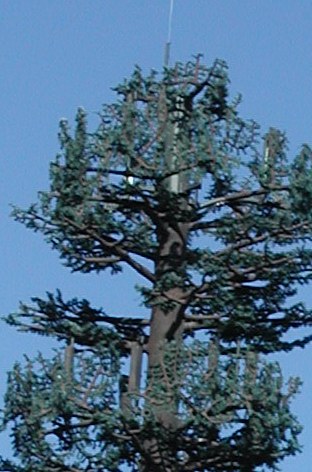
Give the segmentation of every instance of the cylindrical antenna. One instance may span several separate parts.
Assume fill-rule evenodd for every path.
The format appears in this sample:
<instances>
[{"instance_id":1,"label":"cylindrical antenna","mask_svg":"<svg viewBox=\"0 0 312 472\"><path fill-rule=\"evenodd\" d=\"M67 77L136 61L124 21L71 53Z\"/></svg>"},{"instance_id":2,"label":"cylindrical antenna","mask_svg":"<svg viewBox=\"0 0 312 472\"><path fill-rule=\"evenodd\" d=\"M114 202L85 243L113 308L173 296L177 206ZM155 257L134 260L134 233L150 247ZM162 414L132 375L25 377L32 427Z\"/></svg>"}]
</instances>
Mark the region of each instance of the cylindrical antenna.
<instances>
[{"instance_id":1,"label":"cylindrical antenna","mask_svg":"<svg viewBox=\"0 0 312 472\"><path fill-rule=\"evenodd\" d=\"M172 24L173 10L174 0L170 0L170 4L168 22L168 32L167 41L165 47L165 54L164 63L166 67L169 65L170 55L171 38Z\"/></svg>"},{"instance_id":2,"label":"cylindrical antenna","mask_svg":"<svg viewBox=\"0 0 312 472\"><path fill-rule=\"evenodd\" d=\"M171 171L176 167L178 159L177 150L177 144L178 136L180 132L180 127L179 122L183 117L183 103L181 109L181 100L178 96L176 104L177 108L173 113L173 128L170 127L170 137L167 143L168 149L167 148L166 163L168 167ZM165 67L169 67L171 41L172 25L173 12L174 0L170 0L170 4L168 22L168 33L167 40L165 48ZM181 189L181 174L177 171L171 175L168 179L168 187L171 192L178 193Z\"/></svg>"}]
</instances>

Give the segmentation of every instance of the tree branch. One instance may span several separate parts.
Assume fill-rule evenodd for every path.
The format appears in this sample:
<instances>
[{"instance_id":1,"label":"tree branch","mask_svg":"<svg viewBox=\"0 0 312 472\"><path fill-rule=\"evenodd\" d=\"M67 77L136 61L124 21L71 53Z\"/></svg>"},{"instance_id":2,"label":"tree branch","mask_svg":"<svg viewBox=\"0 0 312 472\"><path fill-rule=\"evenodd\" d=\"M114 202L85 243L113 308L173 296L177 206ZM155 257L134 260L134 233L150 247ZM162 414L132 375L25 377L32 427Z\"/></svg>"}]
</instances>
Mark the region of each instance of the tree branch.
<instances>
[{"instance_id":1,"label":"tree branch","mask_svg":"<svg viewBox=\"0 0 312 472\"><path fill-rule=\"evenodd\" d=\"M285 191L289 190L289 186L270 186L270 187L253 190L242 190L223 196L214 198L200 205L200 210L202 210L214 206L219 206L240 200L243 200L247 198L265 195L273 191ZM200 229L196 227L196 223L194 223L191 229ZM256 203L258 202L253 202Z\"/></svg>"},{"instance_id":2,"label":"tree branch","mask_svg":"<svg viewBox=\"0 0 312 472\"><path fill-rule=\"evenodd\" d=\"M82 232L87 234L99 242L105 249L119 257L123 261L126 263L142 276L148 280L153 283L155 282L155 275L151 272L144 266L135 260L130 256L128 251L123 249L121 241L118 241L111 237L109 237L109 241L103 237L99 235L93 230L91 230L87 227L83 227L66 217L64 217L64 221L75 228L80 230Z\"/></svg>"}]
</instances>

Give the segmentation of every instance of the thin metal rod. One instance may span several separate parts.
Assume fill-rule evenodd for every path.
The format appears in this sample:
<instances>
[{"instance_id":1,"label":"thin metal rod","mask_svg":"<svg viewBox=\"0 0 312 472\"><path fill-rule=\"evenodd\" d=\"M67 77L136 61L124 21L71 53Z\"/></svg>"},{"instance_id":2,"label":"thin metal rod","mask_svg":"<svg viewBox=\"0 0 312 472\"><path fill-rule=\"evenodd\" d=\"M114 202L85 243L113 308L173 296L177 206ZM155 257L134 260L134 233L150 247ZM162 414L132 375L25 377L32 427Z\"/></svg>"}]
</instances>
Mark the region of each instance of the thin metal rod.
<instances>
[{"instance_id":1,"label":"thin metal rod","mask_svg":"<svg viewBox=\"0 0 312 472\"><path fill-rule=\"evenodd\" d=\"M170 55L171 37L172 31L172 24L173 12L174 0L170 0L170 4L168 22L168 30L167 41L165 47L165 57L164 62L165 66L168 66L169 65Z\"/></svg>"},{"instance_id":2,"label":"thin metal rod","mask_svg":"<svg viewBox=\"0 0 312 472\"><path fill-rule=\"evenodd\" d=\"M173 12L174 0L171 0L170 3L169 17L168 22L168 33L167 42L170 43L171 43L172 24Z\"/></svg>"}]
</instances>

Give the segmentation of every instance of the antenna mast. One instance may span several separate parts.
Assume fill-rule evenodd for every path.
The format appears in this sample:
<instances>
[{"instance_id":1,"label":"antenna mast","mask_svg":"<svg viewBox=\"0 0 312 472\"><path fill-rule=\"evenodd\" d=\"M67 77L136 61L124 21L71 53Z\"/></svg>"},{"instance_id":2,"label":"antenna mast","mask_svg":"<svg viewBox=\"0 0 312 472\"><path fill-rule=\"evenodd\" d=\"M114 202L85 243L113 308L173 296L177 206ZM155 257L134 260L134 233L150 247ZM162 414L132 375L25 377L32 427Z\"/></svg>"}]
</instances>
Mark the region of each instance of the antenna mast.
<instances>
[{"instance_id":1,"label":"antenna mast","mask_svg":"<svg viewBox=\"0 0 312 472\"><path fill-rule=\"evenodd\" d=\"M175 168L179 158L177 154L177 142L178 136L180 132L180 127L179 122L181 118L183 118L184 109L183 105L182 100L177 97L176 109L173 113L174 123L172 129L169 130L170 137L168 140L168 147L166 155L166 161L169 168ZM174 0L170 0L170 4L168 22L168 32L167 41L165 47L165 54L164 63L165 67L169 67L172 26ZM168 186L170 190L175 193L179 193L182 189L182 181L181 176L179 172L172 174L168 179Z\"/></svg>"},{"instance_id":2,"label":"antenna mast","mask_svg":"<svg viewBox=\"0 0 312 472\"><path fill-rule=\"evenodd\" d=\"M168 22L168 32L167 41L165 47L165 53L164 64L166 67L169 66L170 54L171 38L172 26L173 8L174 4L174 0L170 0L170 4Z\"/></svg>"}]
</instances>

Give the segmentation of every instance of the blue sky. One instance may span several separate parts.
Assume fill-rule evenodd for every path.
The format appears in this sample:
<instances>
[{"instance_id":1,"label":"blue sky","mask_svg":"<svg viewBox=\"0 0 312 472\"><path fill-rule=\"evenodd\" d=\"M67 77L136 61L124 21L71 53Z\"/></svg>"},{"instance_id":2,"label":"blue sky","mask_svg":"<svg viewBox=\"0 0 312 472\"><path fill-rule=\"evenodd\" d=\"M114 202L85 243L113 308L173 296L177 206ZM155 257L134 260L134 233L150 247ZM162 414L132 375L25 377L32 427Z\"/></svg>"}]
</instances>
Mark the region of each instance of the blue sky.
<instances>
[{"instance_id":1,"label":"blue sky","mask_svg":"<svg viewBox=\"0 0 312 472\"><path fill-rule=\"evenodd\" d=\"M9 218L10 202L24 207L36 200L37 191L46 188L48 183L48 165L58 151L57 133L59 119L66 116L72 124L78 105L88 110L91 127L96 125L96 113L104 103L113 99L111 88L130 74L136 63L145 70L162 68L164 47L167 36L169 0L0 0L0 79L1 101L0 126L0 210L1 214L0 237L0 268L1 313L5 314L16 310L19 300L28 301L31 296L43 296L46 290L62 289L65 297L89 297L92 303L121 314L140 312L138 295L130 288L135 278L128 272L121 278L73 275L61 265L57 255L44 243L39 235L33 234ZM278 127L287 133L290 143L290 154L296 153L303 142L312 143L312 0L175 0L172 30L171 59L183 61L198 53L203 53L205 62L209 64L217 57L227 60L230 72L232 94L243 93L243 102L240 109L243 116L260 122L264 133L269 126ZM302 351L297 351L281 358L286 375L300 375L304 381L302 392L293 406L305 428L301 439L304 446L303 454L285 461L281 467L282 472L310 472L312 460L311 442L312 438L311 377L309 373L311 346ZM0 394L5 390L6 372L23 353L33 354L39 349L48 352L47 340L16 333L5 325L1 325L0 350ZM1 441L1 453L9 453L9 441ZM312 302L307 288L303 293L305 300Z\"/></svg>"}]
</instances>

